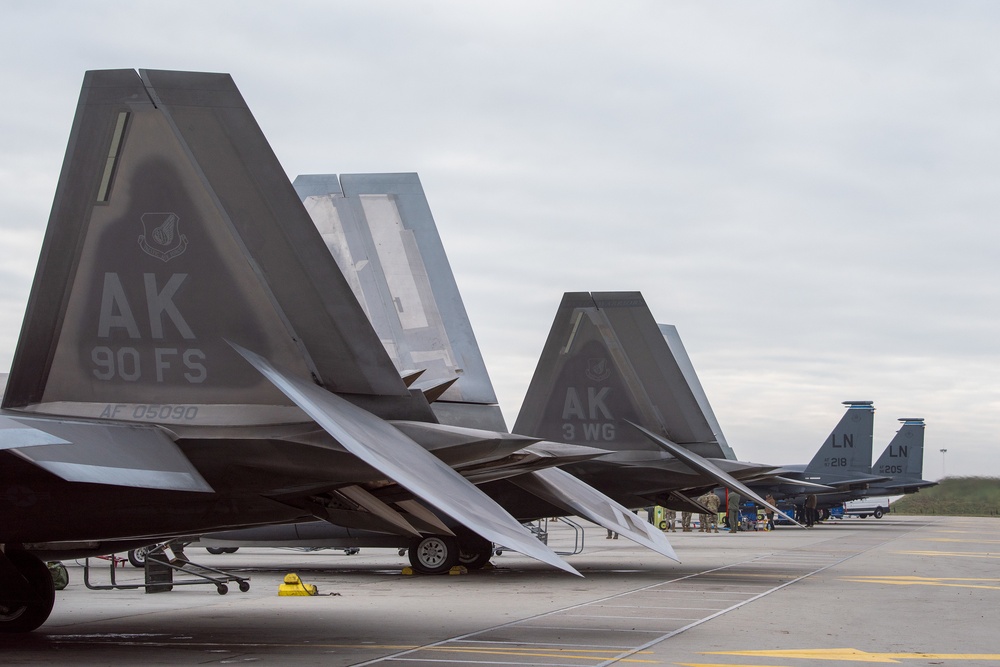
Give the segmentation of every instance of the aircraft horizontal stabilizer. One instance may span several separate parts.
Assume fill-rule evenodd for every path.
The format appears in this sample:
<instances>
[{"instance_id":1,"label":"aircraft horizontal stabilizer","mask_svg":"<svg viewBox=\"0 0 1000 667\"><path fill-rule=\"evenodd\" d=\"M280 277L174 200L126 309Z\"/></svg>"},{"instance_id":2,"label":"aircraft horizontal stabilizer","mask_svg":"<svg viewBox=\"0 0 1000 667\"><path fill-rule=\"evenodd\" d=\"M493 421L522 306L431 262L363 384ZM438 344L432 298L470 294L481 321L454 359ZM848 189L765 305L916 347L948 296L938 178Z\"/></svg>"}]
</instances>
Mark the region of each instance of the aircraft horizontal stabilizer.
<instances>
[{"instance_id":1,"label":"aircraft horizontal stabilizer","mask_svg":"<svg viewBox=\"0 0 1000 667\"><path fill-rule=\"evenodd\" d=\"M885 476L867 475L849 479L838 479L833 482L833 486L841 490L848 489L854 489L863 490L875 485L880 485L885 482L891 481L894 478Z\"/></svg>"},{"instance_id":2,"label":"aircraft horizontal stabilizer","mask_svg":"<svg viewBox=\"0 0 1000 667\"><path fill-rule=\"evenodd\" d=\"M23 424L12 418L0 416L0 450L13 449L43 445L65 445L70 443L49 433Z\"/></svg>"},{"instance_id":3,"label":"aircraft horizontal stabilizer","mask_svg":"<svg viewBox=\"0 0 1000 667\"><path fill-rule=\"evenodd\" d=\"M5 449L67 481L178 491L213 492L212 488L166 433L158 427L85 422L42 420L18 417L0 419L0 449Z\"/></svg>"},{"instance_id":4,"label":"aircraft horizontal stabilizer","mask_svg":"<svg viewBox=\"0 0 1000 667\"><path fill-rule=\"evenodd\" d=\"M675 561L680 561L665 535L648 522L639 519L633 512L567 472L557 468L548 468L510 479L513 483L544 500L600 525Z\"/></svg>"},{"instance_id":5,"label":"aircraft horizontal stabilizer","mask_svg":"<svg viewBox=\"0 0 1000 667\"><path fill-rule=\"evenodd\" d=\"M500 506L451 468L387 422L312 383L283 373L257 354L230 341L232 347L348 451L427 502L486 539L579 576L577 571L534 537Z\"/></svg>"},{"instance_id":6,"label":"aircraft horizontal stabilizer","mask_svg":"<svg viewBox=\"0 0 1000 667\"><path fill-rule=\"evenodd\" d=\"M438 458L453 467L460 467L464 471L472 467L479 469L488 469L513 456L522 456L528 446L537 443L538 439L504 432L490 431L447 424L430 422L390 420L390 424L408 438L419 443Z\"/></svg>"},{"instance_id":7,"label":"aircraft horizontal stabilizer","mask_svg":"<svg viewBox=\"0 0 1000 667\"><path fill-rule=\"evenodd\" d=\"M765 484L766 483L772 483L794 485L807 488L819 493L827 493L836 491L836 487L778 475L771 475L751 480L755 483Z\"/></svg>"},{"instance_id":8,"label":"aircraft horizontal stabilizer","mask_svg":"<svg viewBox=\"0 0 1000 667\"><path fill-rule=\"evenodd\" d=\"M915 490L926 488L938 485L938 482L925 480L918 480L902 481L897 483L881 485L881 487L890 492L907 493L911 493Z\"/></svg>"},{"instance_id":9,"label":"aircraft horizontal stabilizer","mask_svg":"<svg viewBox=\"0 0 1000 667\"><path fill-rule=\"evenodd\" d=\"M595 459L607 454L606 450L580 445L544 441L522 448L516 455L489 467L463 467L459 469L462 475L471 482L477 485L534 471Z\"/></svg>"},{"instance_id":10,"label":"aircraft horizontal stabilizer","mask_svg":"<svg viewBox=\"0 0 1000 667\"><path fill-rule=\"evenodd\" d=\"M711 477L727 488L734 491L751 500L760 506L770 509L794 524L804 527L775 506L769 503L748 487L704 458L632 422L628 422L665 450L695 470Z\"/></svg>"}]
</instances>

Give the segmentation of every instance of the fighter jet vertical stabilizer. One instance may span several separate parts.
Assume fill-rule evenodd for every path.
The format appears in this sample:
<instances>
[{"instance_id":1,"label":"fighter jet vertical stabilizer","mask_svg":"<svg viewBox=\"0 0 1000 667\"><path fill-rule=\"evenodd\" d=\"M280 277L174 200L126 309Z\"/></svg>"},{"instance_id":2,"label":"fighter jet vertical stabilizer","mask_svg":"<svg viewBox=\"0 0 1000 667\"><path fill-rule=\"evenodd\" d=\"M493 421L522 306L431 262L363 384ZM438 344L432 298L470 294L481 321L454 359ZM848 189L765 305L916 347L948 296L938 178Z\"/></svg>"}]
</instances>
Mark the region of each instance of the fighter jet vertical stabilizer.
<instances>
[{"instance_id":1,"label":"fighter jet vertical stabilizer","mask_svg":"<svg viewBox=\"0 0 1000 667\"><path fill-rule=\"evenodd\" d=\"M698 395L682 367L685 361L690 366L686 353L679 363L639 292L592 293L582 292L564 294L512 431L552 440L591 445L615 451L632 450L658 451L658 447L636 430L625 426L625 420L638 423L705 458L735 458L711 413L704 410L708 400Z\"/></svg>"},{"instance_id":2,"label":"fighter jet vertical stabilizer","mask_svg":"<svg viewBox=\"0 0 1000 667\"><path fill-rule=\"evenodd\" d=\"M874 423L874 409L872 401L842 401L847 409L839 422L818 450L804 471L806 481L815 476L833 475L842 479L871 477L871 469ZM812 480L825 483L825 479Z\"/></svg>"},{"instance_id":3,"label":"fighter jet vertical stabilizer","mask_svg":"<svg viewBox=\"0 0 1000 667\"><path fill-rule=\"evenodd\" d=\"M414 173L299 175L293 185L399 372L416 371L422 372L413 387L423 389L447 385L442 394L434 396L431 408L443 423L500 431L507 431L489 375L418 175Z\"/></svg>"},{"instance_id":4,"label":"fighter jet vertical stabilizer","mask_svg":"<svg viewBox=\"0 0 1000 667\"><path fill-rule=\"evenodd\" d=\"M891 479L878 485L880 491L883 490L889 495L896 493L912 493L922 488L936 485L936 482L922 479L925 427L924 418L900 418L901 426L872 468L872 474L889 476Z\"/></svg>"}]
</instances>

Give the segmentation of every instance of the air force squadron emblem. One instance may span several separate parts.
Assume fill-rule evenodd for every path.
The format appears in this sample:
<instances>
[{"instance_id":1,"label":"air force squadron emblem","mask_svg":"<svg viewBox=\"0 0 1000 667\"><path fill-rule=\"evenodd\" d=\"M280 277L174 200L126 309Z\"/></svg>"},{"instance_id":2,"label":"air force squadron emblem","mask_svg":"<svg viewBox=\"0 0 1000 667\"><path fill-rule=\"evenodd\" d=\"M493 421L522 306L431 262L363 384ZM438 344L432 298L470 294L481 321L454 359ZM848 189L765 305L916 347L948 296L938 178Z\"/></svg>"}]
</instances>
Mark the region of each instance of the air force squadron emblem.
<instances>
[{"instance_id":1,"label":"air force squadron emblem","mask_svg":"<svg viewBox=\"0 0 1000 667\"><path fill-rule=\"evenodd\" d=\"M141 216L144 234L138 237L139 245L144 252L165 262L170 260L182 254L186 249L188 242L187 237L179 232L179 217L174 213L146 213Z\"/></svg>"},{"instance_id":2,"label":"air force squadron emblem","mask_svg":"<svg viewBox=\"0 0 1000 667\"><path fill-rule=\"evenodd\" d=\"M611 368L607 358L591 358L587 360L587 367L585 373L588 378L596 382L606 380L611 374Z\"/></svg>"}]
</instances>

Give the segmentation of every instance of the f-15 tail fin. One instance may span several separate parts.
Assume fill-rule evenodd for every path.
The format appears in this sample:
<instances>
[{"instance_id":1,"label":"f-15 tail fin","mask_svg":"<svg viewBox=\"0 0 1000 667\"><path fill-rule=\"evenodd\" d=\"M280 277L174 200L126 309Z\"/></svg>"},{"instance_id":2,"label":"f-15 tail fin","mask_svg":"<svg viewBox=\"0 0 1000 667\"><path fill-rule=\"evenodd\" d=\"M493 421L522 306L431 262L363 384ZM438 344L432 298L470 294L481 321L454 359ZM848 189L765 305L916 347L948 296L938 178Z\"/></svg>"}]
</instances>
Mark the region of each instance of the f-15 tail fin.
<instances>
[{"instance_id":1,"label":"f-15 tail fin","mask_svg":"<svg viewBox=\"0 0 1000 667\"><path fill-rule=\"evenodd\" d=\"M405 401L411 397L330 255L229 74L139 70L90 71L86 75L3 406L40 413L161 423L205 424L303 421L304 415L224 342L228 339L254 350L281 367L341 394L393 396Z\"/></svg>"},{"instance_id":2,"label":"f-15 tail fin","mask_svg":"<svg viewBox=\"0 0 1000 667\"><path fill-rule=\"evenodd\" d=\"M868 476L871 472L874 417L873 401L843 401L847 408L844 415L805 468L805 473L861 473Z\"/></svg>"},{"instance_id":3,"label":"f-15 tail fin","mask_svg":"<svg viewBox=\"0 0 1000 667\"><path fill-rule=\"evenodd\" d=\"M637 430L626 426L626 421L636 423L704 457L736 459L718 425L674 328L663 330L655 322L640 292L585 293L564 294L514 427L514 432L557 441L569 441L614 450L657 450L657 446Z\"/></svg>"},{"instance_id":4,"label":"f-15 tail fin","mask_svg":"<svg viewBox=\"0 0 1000 667\"><path fill-rule=\"evenodd\" d=\"M872 474L890 476L891 480L880 485L890 491L897 490L901 493L907 493L918 488L934 485L934 482L922 480L925 424L923 418L900 418L901 426L873 467Z\"/></svg>"}]
</instances>

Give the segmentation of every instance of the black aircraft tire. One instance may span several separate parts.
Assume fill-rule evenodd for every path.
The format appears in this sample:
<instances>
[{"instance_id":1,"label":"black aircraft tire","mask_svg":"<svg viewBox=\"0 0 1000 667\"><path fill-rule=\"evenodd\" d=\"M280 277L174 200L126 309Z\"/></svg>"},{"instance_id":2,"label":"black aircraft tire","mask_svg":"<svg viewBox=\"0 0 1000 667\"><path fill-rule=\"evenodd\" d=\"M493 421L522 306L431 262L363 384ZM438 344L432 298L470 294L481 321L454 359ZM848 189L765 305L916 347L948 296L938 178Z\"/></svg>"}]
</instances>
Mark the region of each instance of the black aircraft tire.
<instances>
[{"instance_id":1,"label":"black aircraft tire","mask_svg":"<svg viewBox=\"0 0 1000 667\"><path fill-rule=\"evenodd\" d=\"M864 519L866 519L868 515L866 514L861 514L860 513L859 518Z\"/></svg>"},{"instance_id":2,"label":"black aircraft tire","mask_svg":"<svg viewBox=\"0 0 1000 667\"><path fill-rule=\"evenodd\" d=\"M130 564L135 567L141 569L145 568L145 562L146 556L152 547L140 547L140 548L129 550L127 553L127 557Z\"/></svg>"},{"instance_id":3,"label":"black aircraft tire","mask_svg":"<svg viewBox=\"0 0 1000 667\"><path fill-rule=\"evenodd\" d=\"M877 507L874 511L873 513L873 517L877 519L881 519L884 515L884 513L881 507Z\"/></svg>"},{"instance_id":4,"label":"black aircraft tire","mask_svg":"<svg viewBox=\"0 0 1000 667\"><path fill-rule=\"evenodd\" d=\"M6 554L7 559L27 580L38 596L35 601L10 609L5 608L0 609L0 633L20 633L33 631L44 623L49 616L54 605L55 591L52 577L46 565L34 556L23 552L12 551Z\"/></svg>"},{"instance_id":5,"label":"black aircraft tire","mask_svg":"<svg viewBox=\"0 0 1000 667\"><path fill-rule=\"evenodd\" d=\"M227 549L222 547L206 547L206 551L210 554L215 555L220 555L228 553Z\"/></svg>"},{"instance_id":6,"label":"black aircraft tire","mask_svg":"<svg viewBox=\"0 0 1000 667\"><path fill-rule=\"evenodd\" d=\"M473 537L464 538L459 541L459 550L458 563L470 570L477 570L482 569L489 562L493 555L493 543L478 536Z\"/></svg>"},{"instance_id":7,"label":"black aircraft tire","mask_svg":"<svg viewBox=\"0 0 1000 667\"><path fill-rule=\"evenodd\" d=\"M434 535L415 539L411 543L408 553L410 563L414 570L422 574L445 574L454 566L458 564L459 552L458 543L455 538L446 536Z\"/></svg>"}]
</instances>

